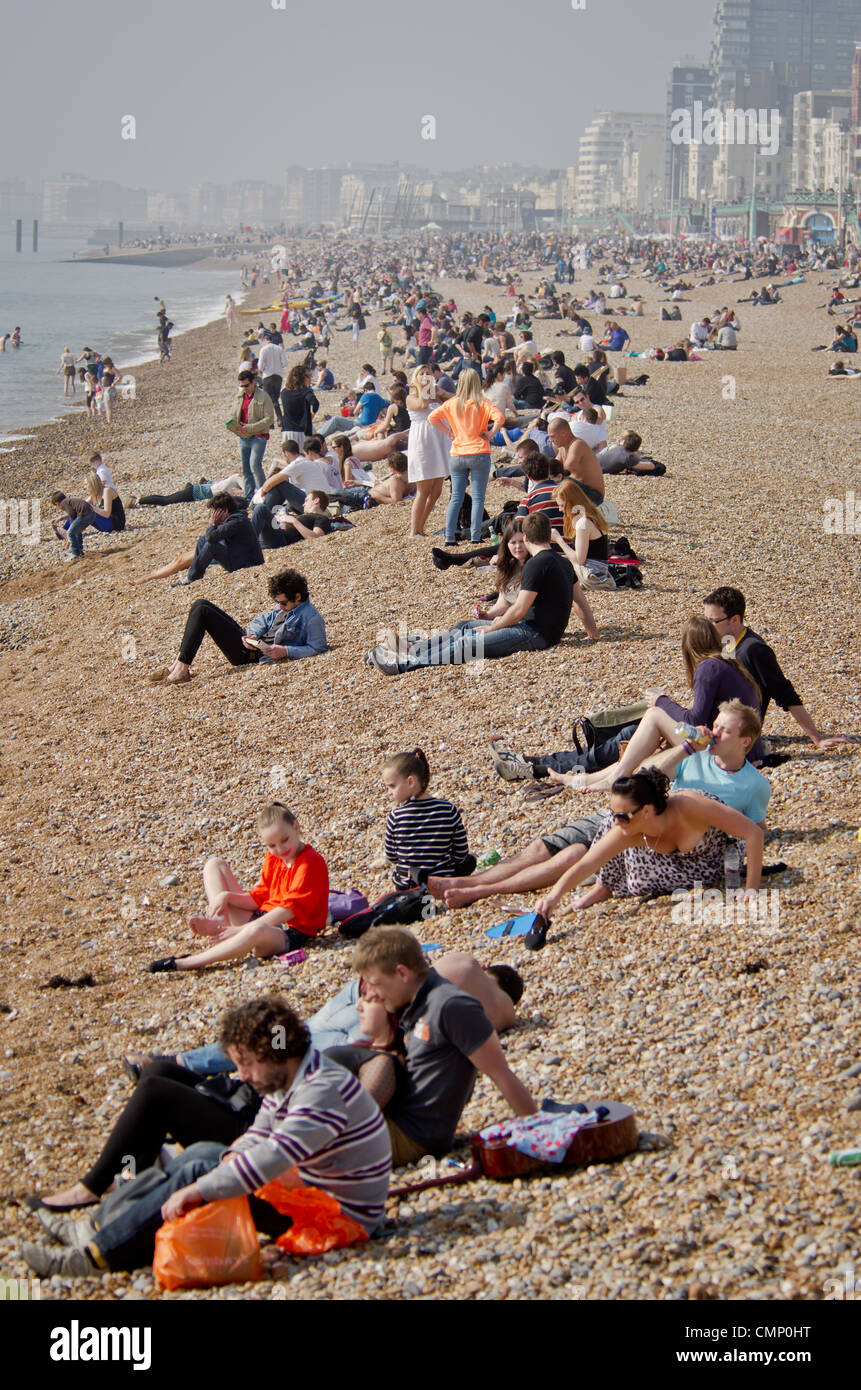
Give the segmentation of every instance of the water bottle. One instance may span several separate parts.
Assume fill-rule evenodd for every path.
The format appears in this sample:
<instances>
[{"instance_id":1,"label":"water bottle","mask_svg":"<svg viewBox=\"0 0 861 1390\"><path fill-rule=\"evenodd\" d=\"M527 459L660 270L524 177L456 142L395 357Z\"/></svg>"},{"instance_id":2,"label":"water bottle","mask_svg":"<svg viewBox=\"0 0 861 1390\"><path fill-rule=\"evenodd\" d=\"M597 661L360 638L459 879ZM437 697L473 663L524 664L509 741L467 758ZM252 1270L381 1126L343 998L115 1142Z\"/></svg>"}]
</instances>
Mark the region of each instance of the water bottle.
<instances>
[{"instance_id":1,"label":"water bottle","mask_svg":"<svg viewBox=\"0 0 861 1390\"><path fill-rule=\"evenodd\" d=\"M685 722L681 722L676 726L674 731L677 737L689 742L696 748L703 749L708 746L711 740L708 736L702 735L696 727L689 723Z\"/></svg>"},{"instance_id":2,"label":"water bottle","mask_svg":"<svg viewBox=\"0 0 861 1390\"><path fill-rule=\"evenodd\" d=\"M730 843L724 851L724 874L726 890L738 890L740 886L740 857L738 848L735 843Z\"/></svg>"},{"instance_id":3,"label":"water bottle","mask_svg":"<svg viewBox=\"0 0 861 1390\"><path fill-rule=\"evenodd\" d=\"M500 862L501 858L500 852L496 849L492 849L479 860L477 867L479 869L486 869Z\"/></svg>"}]
</instances>

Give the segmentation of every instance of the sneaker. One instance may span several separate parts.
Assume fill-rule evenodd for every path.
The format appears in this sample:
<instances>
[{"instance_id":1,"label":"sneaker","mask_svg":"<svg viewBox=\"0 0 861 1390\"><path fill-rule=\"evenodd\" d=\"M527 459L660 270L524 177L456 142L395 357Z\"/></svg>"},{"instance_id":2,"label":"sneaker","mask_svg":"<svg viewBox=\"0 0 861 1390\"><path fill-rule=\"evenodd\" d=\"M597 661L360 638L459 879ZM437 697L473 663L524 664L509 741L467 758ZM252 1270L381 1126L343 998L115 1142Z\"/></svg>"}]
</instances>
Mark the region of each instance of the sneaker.
<instances>
[{"instance_id":1,"label":"sneaker","mask_svg":"<svg viewBox=\"0 0 861 1390\"><path fill-rule=\"evenodd\" d=\"M43 1208L36 1213L39 1220L45 1231L61 1244L77 1250L84 1250L96 1236L96 1229L90 1218L77 1219Z\"/></svg>"},{"instance_id":2,"label":"sneaker","mask_svg":"<svg viewBox=\"0 0 861 1390\"><path fill-rule=\"evenodd\" d=\"M39 1277L49 1277L55 1275L77 1277L92 1275L100 1272L89 1254L83 1250L75 1249L65 1250L57 1246L50 1247L28 1242L20 1242L20 1255Z\"/></svg>"},{"instance_id":3,"label":"sneaker","mask_svg":"<svg viewBox=\"0 0 861 1390\"><path fill-rule=\"evenodd\" d=\"M534 777L533 763L523 756L512 751L501 748L496 741L491 741L490 745L493 764L498 775L507 781L530 780Z\"/></svg>"},{"instance_id":4,"label":"sneaker","mask_svg":"<svg viewBox=\"0 0 861 1390\"><path fill-rule=\"evenodd\" d=\"M432 562L435 567L441 570L445 570L450 567L453 562L451 558L445 551L438 547L433 547L431 553Z\"/></svg>"},{"instance_id":5,"label":"sneaker","mask_svg":"<svg viewBox=\"0 0 861 1390\"><path fill-rule=\"evenodd\" d=\"M170 587L173 588L187 586L190 582L186 576L180 576L171 583Z\"/></svg>"},{"instance_id":6,"label":"sneaker","mask_svg":"<svg viewBox=\"0 0 861 1390\"><path fill-rule=\"evenodd\" d=\"M376 668L386 675L393 676L400 673L396 656L392 651L385 647L377 647L366 653L365 666Z\"/></svg>"},{"instance_id":7,"label":"sneaker","mask_svg":"<svg viewBox=\"0 0 861 1390\"><path fill-rule=\"evenodd\" d=\"M526 948L534 951L541 949L545 946L547 934L550 925L549 920L539 914L536 918L534 925L524 939L524 944Z\"/></svg>"},{"instance_id":8,"label":"sneaker","mask_svg":"<svg viewBox=\"0 0 861 1390\"><path fill-rule=\"evenodd\" d=\"M169 956L169 957L157 959L149 964L148 969L148 973L159 973L172 972L176 971L176 956Z\"/></svg>"}]
</instances>

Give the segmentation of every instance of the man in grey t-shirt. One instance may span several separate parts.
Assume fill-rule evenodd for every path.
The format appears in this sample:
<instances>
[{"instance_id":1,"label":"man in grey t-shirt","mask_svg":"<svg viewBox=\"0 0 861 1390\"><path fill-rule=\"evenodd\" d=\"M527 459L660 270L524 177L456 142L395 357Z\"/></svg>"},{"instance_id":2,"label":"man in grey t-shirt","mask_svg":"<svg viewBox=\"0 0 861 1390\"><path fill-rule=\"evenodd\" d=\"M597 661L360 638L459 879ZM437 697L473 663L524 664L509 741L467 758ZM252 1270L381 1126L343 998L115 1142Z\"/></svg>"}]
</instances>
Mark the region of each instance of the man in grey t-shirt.
<instances>
[{"instance_id":1,"label":"man in grey t-shirt","mask_svg":"<svg viewBox=\"0 0 861 1390\"><path fill-rule=\"evenodd\" d=\"M403 1032L406 1056L406 1081L385 1110L395 1166L415 1162L426 1153L441 1157L450 1147L462 1112L472 1092L477 1070L490 1077L517 1116L536 1112L536 1102L508 1066L497 1035L479 1002L455 987L429 968L418 941L409 931L394 927L377 927L362 937L353 953L353 969L363 978L368 998L376 999L397 1016Z\"/></svg>"}]
</instances>

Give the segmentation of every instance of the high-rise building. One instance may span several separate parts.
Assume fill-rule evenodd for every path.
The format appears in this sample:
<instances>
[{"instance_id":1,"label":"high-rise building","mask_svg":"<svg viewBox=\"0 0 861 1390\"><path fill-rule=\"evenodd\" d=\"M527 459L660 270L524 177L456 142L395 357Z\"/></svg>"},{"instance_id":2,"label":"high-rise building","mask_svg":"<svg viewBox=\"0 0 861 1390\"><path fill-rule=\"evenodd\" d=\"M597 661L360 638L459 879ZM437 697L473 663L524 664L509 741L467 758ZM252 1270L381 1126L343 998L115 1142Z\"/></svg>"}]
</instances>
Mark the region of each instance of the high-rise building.
<instances>
[{"instance_id":1,"label":"high-rise building","mask_svg":"<svg viewBox=\"0 0 861 1390\"><path fill-rule=\"evenodd\" d=\"M830 165L826 172L823 138L826 126L848 129L850 101L850 91L844 90L828 92L803 91L796 94L793 101L792 132L792 190L813 190L834 186ZM832 130L828 140L833 143L835 137Z\"/></svg>"},{"instance_id":2,"label":"high-rise building","mask_svg":"<svg viewBox=\"0 0 861 1390\"><path fill-rule=\"evenodd\" d=\"M667 206L677 204L680 198L687 195L689 175L689 145L675 145L669 136L673 125L673 113L682 110L693 111L695 102L700 102L704 109L711 106L712 76L710 66L701 62L677 63L672 67L667 89L667 125L665 141L664 199Z\"/></svg>"},{"instance_id":3,"label":"high-rise building","mask_svg":"<svg viewBox=\"0 0 861 1390\"><path fill-rule=\"evenodd\" d=\"M823 90L844 88L849 85L856 42L861 39L861 6L857 0L717 0L712 51L713 95L717 104L735 99L736 74L742 73L749 77L765 74L772 64L798 69L798 89Z\"/></svg>"},{"instance_id":4,"label":"high-rise building","mask_svg":"<svg viewBox=\"0 0 861 1390\"><path fill-rule=\"evenodd\" d=\"M627 141L635 146L637 141L657 137L662 143L666 136L666 116L661 113L649 113L604 111L595 113L579 142L577 194L577 215L582 218L597 217L611 207L620 206L623 201L621 163Z\"/></svg>"},{"instance_id":5,"label":"high-rise building","mask_svg":"<svg viewBox=\"0 0 861 1390\"><path fill-rule=\"evenodd\" d=\"M851 78L850 115L850 145L849 160L850 172L856 176L861 176L861 43L856 43L853 61Z\"/></svg>"}]
</instances>

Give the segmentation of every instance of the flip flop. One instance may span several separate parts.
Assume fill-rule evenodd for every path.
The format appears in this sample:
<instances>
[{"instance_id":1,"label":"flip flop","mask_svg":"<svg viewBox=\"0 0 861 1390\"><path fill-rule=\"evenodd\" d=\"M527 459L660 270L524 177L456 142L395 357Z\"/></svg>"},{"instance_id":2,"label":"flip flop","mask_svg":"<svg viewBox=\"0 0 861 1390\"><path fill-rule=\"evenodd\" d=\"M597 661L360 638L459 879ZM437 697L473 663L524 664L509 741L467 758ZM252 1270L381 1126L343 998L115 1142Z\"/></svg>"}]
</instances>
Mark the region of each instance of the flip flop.
<instances>
[{"instance_id":1,"label":"flip flop","mask_svg":"<svg viewBox=\"0 0 861 1390\"><path fill-rule=\"evenodd\" d=\"M522 794L522 800L529 803L541 802L552 796L560 793L565 790L565 785L542 780L542 781L529 785Z\"/></svg>"},{"instance_id":2,"label":"flip flop","mask_svg":"<svg viewBox=\"0 0 861 1390\"><path fill-rule=\"evenodd\" d=\"M528 935L539 920L539 914L532 912L526 912L514 918L508 919L489 928L485 931L485 935L491 938L519 937Z\"/></svg>"}]
</instances>

